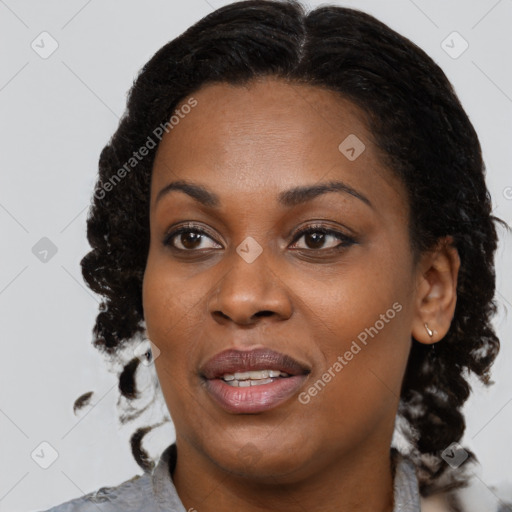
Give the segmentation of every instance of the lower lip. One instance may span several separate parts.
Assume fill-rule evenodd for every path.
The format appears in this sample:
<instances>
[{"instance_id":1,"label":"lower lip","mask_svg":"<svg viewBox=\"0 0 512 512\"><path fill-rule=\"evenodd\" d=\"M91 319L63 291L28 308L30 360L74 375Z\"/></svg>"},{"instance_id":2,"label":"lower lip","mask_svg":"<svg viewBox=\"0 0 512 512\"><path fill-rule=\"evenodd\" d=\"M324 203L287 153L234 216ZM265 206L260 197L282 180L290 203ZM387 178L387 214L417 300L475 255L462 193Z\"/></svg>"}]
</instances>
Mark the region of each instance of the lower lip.
<instances>
[{"instance_id":1,"label":"lower lip","mask_svg":"<svg viewBox=\"0 0 512 512\"><path fill-rule=\"evenodd\" d=\"M221 379L210 379L206 380L206 389L217 404L227 411L233 413L259 413L276 407L286 401L298 391L302 386L306 378L306 374L284 378L278 378L273 382L256 386L242 387L231 386Z\"/></svg>"}]
</instances>

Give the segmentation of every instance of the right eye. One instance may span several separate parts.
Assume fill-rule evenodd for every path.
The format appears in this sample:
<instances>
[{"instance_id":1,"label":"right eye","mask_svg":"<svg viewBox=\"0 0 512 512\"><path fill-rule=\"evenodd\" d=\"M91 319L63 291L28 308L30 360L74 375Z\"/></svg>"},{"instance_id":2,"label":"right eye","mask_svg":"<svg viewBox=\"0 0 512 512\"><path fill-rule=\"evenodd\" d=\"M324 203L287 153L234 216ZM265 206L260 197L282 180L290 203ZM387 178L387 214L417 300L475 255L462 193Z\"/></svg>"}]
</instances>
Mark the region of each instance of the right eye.
<instances>
[{"instance_id":1,"label":"right eye","mask_svg":"<svg viewBox=\"0 0 512 512\"><path fill-rule=\"evenodd\" d=\"M163 242L164 245L176 250L186 252L190 252L198 250L205 250L223 248L204 230L192 225L185 225L173 230L165 235ZM204 246L203 243L209 241L214 242L215 246Z\"/></svg>"}]
</instances>

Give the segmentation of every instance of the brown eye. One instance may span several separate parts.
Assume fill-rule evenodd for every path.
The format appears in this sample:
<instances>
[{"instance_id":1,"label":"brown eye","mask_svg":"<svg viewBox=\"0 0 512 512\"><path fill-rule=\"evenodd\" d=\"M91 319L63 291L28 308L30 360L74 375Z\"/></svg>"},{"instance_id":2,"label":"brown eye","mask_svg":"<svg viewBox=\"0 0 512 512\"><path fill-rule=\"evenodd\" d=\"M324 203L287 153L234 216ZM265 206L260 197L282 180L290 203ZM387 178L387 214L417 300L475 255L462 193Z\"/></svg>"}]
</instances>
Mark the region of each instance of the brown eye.
<instances>
[{"instance_id":1,"label":"brown eye","mask_svg":"<svg viewBox=\"0 0 512 512\"><path fill-rule=\"evenodd\" d=\"M211 249L220 247L220 245L211 238L206 232L201 229L183 226L166 235L163 242L165 246L170 246L171 248L183 251L191 251Z\"/></svg>"},{"instance_id":2,"label":"brown eye","mask_svg":"<svg viewBox=\"0 0 512 512\"><path fill-rule=\"evenodd\" d=\"M293 242L293 248L307 250L319 250L340 249L356 243L354 239L340 232L321 226L311 226L299 231ZM296 247L298 240L302 239L303 237L305 246L301 247Z\"/></svg>"},{"instance_id":3,"label":"brown eye","mask_svg":"<svg viewBox=\"0 0 512 512\"><path fill-rule=\"evenodd\" d=\"M332 235L325 235L327 234L317 232L313 232L304 235L304 240L306 244L308 249L317 249L322 248L326 241L326 239L330 236L333 238Z\"/></svg>"},{"instance_id":4,"label":"brown eye","mask_svg":"<svg viewBox=\"0 0 512 512\"><path fill-rule=\"evenodd\" d=\"M198 247L201 243L202 235L195 232L189 231L190 232L185 232L180 235L177 239L185 249L194 249Z\"/></svg>"}]
</instances>

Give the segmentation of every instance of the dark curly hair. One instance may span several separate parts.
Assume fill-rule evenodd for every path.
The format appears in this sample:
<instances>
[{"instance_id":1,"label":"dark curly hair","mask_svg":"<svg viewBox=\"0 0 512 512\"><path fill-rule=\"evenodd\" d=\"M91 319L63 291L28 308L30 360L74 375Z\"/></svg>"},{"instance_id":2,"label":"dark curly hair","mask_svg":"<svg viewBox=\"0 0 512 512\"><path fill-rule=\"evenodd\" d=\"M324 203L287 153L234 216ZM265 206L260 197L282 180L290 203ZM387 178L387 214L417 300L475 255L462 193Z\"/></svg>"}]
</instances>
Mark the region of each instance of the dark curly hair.
<instances>
[{"instance_id":1,"label":"dark curly hair","mask_svg":"<svg viewBox=\"0 0 512 512\"><path fill-rule=\"evenodd\" d=\"M489 384L489 370L499 350L499 341L490 322L497 308L493 300L495 289L494 254L498 243L495 223L502 222L491 214L491 202L484 178L484 166L478 137L444 72L420 48L368 14L352 9L326 5L307 12L298 1L250 0L231 4L212 12L162 48L145 64L129 92L126 112L99 158L99 175L87 221L87 236L92 249L81 261L83 276L90 288L103 297L93 330L95 347L114 358L123 345L144 331L142 284L149 244L149 194L153 161L158 144L154 144L144 159L130 160L154 136L156 127L167 126L178 105L203 85L216 82L243 85L260 76L273 76L294 84L308 84L335 91L361 108L385 163L403 181L409 194L411 248L416 257L430 248L442 237L451 236L461 258L455 315L448 333L434 348L413 340L401 394L398 416L410 427L403 432L413 446L419 471L420 491L423 496L465 484L455 476L445 479L450 470L440 456L445 447L461 439L466 425L460 409L470 394L468 378L472 371L484 384ZM135 356L119 374L120 392L129 400L138 397L134 377L140 362ZM149 429L141 428L132 436L132 450L136 460L146 471L153 467L140 442Z\"/></svg>"}]
</instances>

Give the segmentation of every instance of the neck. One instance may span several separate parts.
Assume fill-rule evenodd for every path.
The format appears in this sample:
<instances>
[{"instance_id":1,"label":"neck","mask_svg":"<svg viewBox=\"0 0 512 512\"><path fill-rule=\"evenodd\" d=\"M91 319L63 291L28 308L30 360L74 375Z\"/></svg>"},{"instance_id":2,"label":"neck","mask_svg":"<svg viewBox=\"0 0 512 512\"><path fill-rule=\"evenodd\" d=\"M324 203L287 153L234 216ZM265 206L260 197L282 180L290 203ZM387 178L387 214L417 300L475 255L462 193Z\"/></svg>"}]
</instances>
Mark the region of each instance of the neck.
<instances>
[{"instance_id":1,"label":"neck","mask_svg":"<svg viewBox=\"0 0 512 512\"><path fill-rule=\"evenodd\" d=\"M173 481L181 500L187 511L214 512L230 512L234 510L243 510L247 512L277 511L302 512L306 510L321 510L325 512L391 512L393 507L393 481L389 445L378 450L366 447L357 453L344 453L330 459L329 464L325 459L308 464L308 469L295 477L291 474L286 474L286 480L280 477L270 477L264 481L235 475L214 465L210 459L179 437L176 442L178 455L175 469L173 473Z\"/></svg>"}]
</instances>

